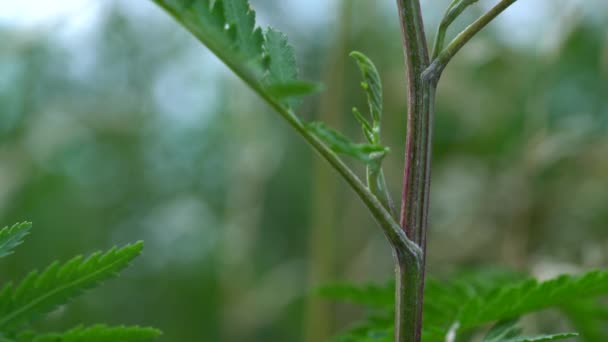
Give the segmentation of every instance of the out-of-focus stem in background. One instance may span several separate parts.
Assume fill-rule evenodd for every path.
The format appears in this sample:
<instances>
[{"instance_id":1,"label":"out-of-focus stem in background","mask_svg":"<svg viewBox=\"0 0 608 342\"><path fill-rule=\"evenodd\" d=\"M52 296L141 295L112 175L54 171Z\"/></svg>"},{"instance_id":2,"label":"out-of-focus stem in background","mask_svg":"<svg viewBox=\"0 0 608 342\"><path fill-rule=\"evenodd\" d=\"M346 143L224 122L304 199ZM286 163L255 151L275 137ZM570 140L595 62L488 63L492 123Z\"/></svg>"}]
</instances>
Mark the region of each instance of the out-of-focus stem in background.
<instances>
[{"instance_id":1,"label":"out-of-focus stem in background","mask_svg":"<svg viewBox=\"0 0 608 342\"><path fill-rule=\"evenodd\" d=\"M329 167L325 161L319 158L313 158L313 185L311 222L309 242L309 257L308 266L309 288L313 288L331 281L334 274L336 239L336 224L340 221L337 216L339 204L338 188L339 180L334 170ZM321 99L318 120L325 122L340 131L345 104L344 98L345 64L348 58L348 36L352 11L352 0L341 0L336 34L333 39L325 66L324 79L326 89ZM332 311L332 304L328 301L312 294L308 299L305 320L305 342L312 342L325 341L331 336L333 328Z\"/></svg>"}]
</instances>

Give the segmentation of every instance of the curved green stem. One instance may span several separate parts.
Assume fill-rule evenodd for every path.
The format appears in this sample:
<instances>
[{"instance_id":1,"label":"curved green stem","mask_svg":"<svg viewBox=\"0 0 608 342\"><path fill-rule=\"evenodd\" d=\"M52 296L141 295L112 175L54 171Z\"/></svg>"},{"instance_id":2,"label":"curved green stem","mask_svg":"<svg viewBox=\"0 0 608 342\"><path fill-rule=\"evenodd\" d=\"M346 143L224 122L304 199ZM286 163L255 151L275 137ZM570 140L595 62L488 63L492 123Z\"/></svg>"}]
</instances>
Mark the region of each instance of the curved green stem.
<instances>
[{"instance_id":1,"label":"curved green stem","mask_svg":"<svg viewBox=\"0 0 608 342\"><path fill-rule=\"evenodd\" d=\"M480 0L453 0L446 10L446 11L438 28L436 35L432 53L431 58L433 60L438 57L439 54L443 48L445 41L446 34L449 27L460 14L470 6Z\"/></svg>"},{"instance_id":2,"label":"curved green stem","mask_svg":"<svg viewBox=\"0 0 608 342\"><path fill-rule=\"evenodd\" d=\"M501 0L500 2L470 25L455 38L450 43L433 61L429 67L424 72L423 78L431 80L438 80L442 72L451 60L460 50L467 43L479 32L484 28L501 13L518 0Z\"/></svg>"},{"instance_id":3,"label":"curved green stem","mask_svg":"<svg viewBox=\"0 0 608 342\"><path fill-rule=\"evenodd\" d=\"M419 247L405 235L390 213L381 202L361 181L344 163L341 159L320 140L315 136L309 133L302 122L298 119L292 111L286 108L280 103L265 92L256 84L253 85L246 81L270 106L274 109L336 170L362 200L370 210L373 216L378 222L389 241L393 247L404 251L408 258L408 263L413 263L417 262L422 254Z\"/></svg>"}]
</instances>

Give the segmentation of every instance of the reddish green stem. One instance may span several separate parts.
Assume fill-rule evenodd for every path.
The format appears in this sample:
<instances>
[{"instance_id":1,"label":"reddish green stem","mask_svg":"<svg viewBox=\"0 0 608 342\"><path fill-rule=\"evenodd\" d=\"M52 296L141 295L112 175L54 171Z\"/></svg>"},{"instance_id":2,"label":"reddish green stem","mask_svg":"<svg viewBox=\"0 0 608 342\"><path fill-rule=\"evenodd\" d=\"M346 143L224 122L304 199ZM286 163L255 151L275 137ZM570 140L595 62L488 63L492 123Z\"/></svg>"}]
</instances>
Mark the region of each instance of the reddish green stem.
<instances>
[{"instance_id":1,"label":"reddish green stem","mask_svg":"<svg viewBox=\"0 0 608 342\"><path fill-rule=\"evenodd\" d=\"M408 107L403 191L402 196L400 224L409 238L422 249L422 257L417 268L401 263L400 251L395 251L397 262L397 291L395 333L395 342L417 342L421 341L426 238L430 181L432 106L434 94L434 83L423 79L422 74L429 64L429 56L419 0L397 0L403 36L403 43L407 70L408 96Z\"/></svg>"}]
</instances>

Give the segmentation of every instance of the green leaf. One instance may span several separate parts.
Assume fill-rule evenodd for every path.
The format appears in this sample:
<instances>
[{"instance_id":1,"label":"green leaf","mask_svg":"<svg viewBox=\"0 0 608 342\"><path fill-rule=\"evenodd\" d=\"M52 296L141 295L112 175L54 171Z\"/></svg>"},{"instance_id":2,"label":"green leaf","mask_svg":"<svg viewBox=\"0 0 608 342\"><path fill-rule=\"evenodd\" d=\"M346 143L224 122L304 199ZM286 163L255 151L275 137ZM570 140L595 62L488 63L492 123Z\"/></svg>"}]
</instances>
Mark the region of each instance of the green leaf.
<instances>
[{"instance_id":1,"label":"green leaf","mask_svg":"<svg viewBox=\"0 0 608 342\"><path fill-rule=\"evenodd\" d=\"M518 322L518 319L499 321L487 334L484 338L482 342L537 342L561 340L579 336L575 333L567 333L548 335L541 335L530 337L521 336L521 329L517 326Z\"/></svg>"},{"instance_id":2,"label":"green leaf","mask_svg":"<svg viewBox=\"0 0 608 342\"><path fill-rule=\"evenodd\" d=\"M298 79L297 65L294 50L289 44L286 35L269 27L263 34L262 29L256 26L255 13L247 0L152 0L168 12L204 44L241 78L257 92L273 97L285 105L292 107L297 103L297 99L291 98L306 95L319 89L303 82L299 83L294 82Z\"/></svg>"},{"instance_id":3,"label":"green leaf","mask_svg":"<svg viewBox=\"0 0 608 342\"><path fill-rule=\"evenodd\" d=\"M234 63L240 64L252 63L249 66L257 63L261 65L264 38L260 28L255 27L255 13L251 8L247 0L152 0L168 12L230 66Z\"/></svg>"},{"instance_id":4,"label":"green leaf","mask_svg":"<svg viewBox=\"0 0 608 342\"><path fill-rule=\"evenodd\" d=\"M459 276L449 282L441 282L430 277L426 280L424 313L423 341L428 342L444 341L446 335L454 324L458 322L459 332L467 332L490 323L515 317L553 307L560 307L570 316L576 314L578 318L603 313L608 317L605 310L600 309L596 306L580 306L585 299L608 295L608 271L596 271L577 276L565 275L552 280L542 282L532 279L522 279L521 275L509 272L494 272L470 273ZM329 296L370 307L376 315L380 314L392 318L393 310L389 304L394 302L394 287L390 286L374 287L367 286L357 289L346 287L329 290ZM559 336L543 336L535 338L557 338ZM376 332L386 328L376 325ZM388 320L386 324L393 324Z\"/></svg>"},{"instance_id":5,"label":"green leaf","mask_svg":"<svg viewBox=\"0 0 608 342\"><path fill-rule=\"evenodd\" d=\"M454 296L458 300L439 302L449 314L445 315L429 315L426 322L430 332L428 341L440 341L453 323L458 321L461 330L469 330L491 322L520 316L552 307L556 307L585 298L591 298L608 294L608 271L593 271L580 276L563 275L555 279L544 282L539 282L534 279L520 280L478 290L474 289L464 296ZM448 287L445 294L438 297L448 297L455 289ZM433 303L433 296L428 296L429 301Z\"/></svg>"},{"instance_id":6,"label":"green leaf","mask_svg":"<svg viewBox=\"0 0 608 342\"><path fill-rule=\"evenodd\" d=\"M223 1L215 1L213 4L211 0L152 0L157 4L171 14L174 18L180 22L208 47L215 52L217 51L232 50L231 53L240 51L234 32L234 29L230 30L230 24L227 20L225 14Z\"/></svg>"},{"instance_id":7,"label":"green leaf","mask_svg":"<svg viewBox=\"0 0 608 342\"><path fill-rule=\"evenodd\" d=\"M354 51L349 55L356 60L362 75L364 81L361 84L367 95L369 108L369 112L373 121L373 126L379 129L383 110L383 101L382 94L383 94L381 78L375 66L371 60L361 52Z\"/></svg>"},{"instance_id":8,"label":"green leaf","mask_svg":"<svg viewBox=\"0 0 608 342\"><path fill-rule=\"evenodd\" d=\"M64 304L74 297L81 294L85 290L95 287L105 280L116 276L118 272L125 268L135 257L139 255L143 247L143 243L139 242L124 247L120 249L114 248L104 254L100 252L95 253L86 259L79 255L62 265L57 262L53 263L42 272L34 271L28 274L19 285L7 284L0 292L0 331L13 331L20 326L33 320L43 314L50 312L58 306Z\"/></svg>"},{"instance_id":9,"label":"green leaf","mask_svg":"<svg viewBox=\"0 0 608 342\"><path fill-rule=\"evenodd\" d=\"M254 61L259 58L261 61L262 53L262 47L264 39L261 29L256 27L255 16L255 12L252 8L247 0L216 0L214 6L223 6L227 26L225 26L233 35L236 50L240 52L245 58Z\"/></svg>"},{"instance_id":10,"label":"green leaf","mask_svg":"<svg viewBox=\"0 0 608 342\"><path fill-rule=\"evenodd\" d=\"M127 327L123 326L111 327L104 325L97 325L89 327L84 327L80 326L63 333L53 333L37 335L33 333L23 334L17 338L17 342L145 342L152 341L160 336L161 332L155 329L135 326Z\"/></svg>"},{"instance_id":11,"label":"green leaf","mask_svg":"<svg viewBox=\"0 0 608 342\"><path fill-rule=\"evenodd\" d=\"M579 300L562 305L560 308L572 325L574 329L580 334L582 340L588 342L601 342L608 341L608 330L606 324L608 321L608 308L605 304L597 300L591 300Z\"/></svg>"},{"instance_id":12,"label":"green leaf","mask_svg":"<svg viewBox=\"0 0 608 342\"><path fill-rule=\"evenodd\" d=\"M304 81L289 81L284 83L278 83L272 84L267 87L267 91L273 96L279 99L282 99L294 97L300 97L312 94L318 92L322 89L321 84Z\"/></svg>"},{"instance_id":13,"label":"green leaf","mask_svg":"<svg viewBox=\"0 0 608 342\"><path fill-rule=\"evenodd\" d=\"M486 294L472 298L464 304L455 320L460 322L463 327L474 327L484 323L510 317L514 317L577 300L608 294L608 271L595 271L579 276L564 275L555 279L544 282L538 282L535 278L500 287Z\"/></svg>"},{"instance_id":14,"label":"green leaf","mask_svg":"<svg viewBox=\"0 0 608 342\"><path fill-rule=\"evenodd\" d=\"M13 250L22 243L24 239L29 233L32 226L31 222L25 222L21 223L17 223L10 227L5 227L0 230L0 258L5 257L13 253Z\"/></svg>"},{"instance_id":15,"label":"green leaf","mask_svg":"<svg viewBox=\"0 0 608 342\"><path fill-rule=\"evenodd\" d=\"M352 107L352 112L355 117L359 122L361 124L364 135L368 142L373 143L376 139L376 137L373 130L372 124L370 124L367 120L359 111L356 107Z\"/></svg>"},{"instance_id":16,"label":"green leaf","mask_svg":"<svg viewBox=\"0 0 608 342\"><path fill-rule=\"evenodd\" d=\"M493 268L463 272L455 276L448 282L438 280L431 277L427 277L425 288L425 300L424 304L425 320L425 333L429 336L428 340L434 340L429 337L434 336L437 338L443 338L450 328L456 321L459 312L464 304L475 300L480 297L488 296L497 289L508 284L514 284L528 278L520 274L499 269Z\"/></svg>"},{"instance_id":17,"label":"green leaf","mask_svg":"<svg viewBox=\"0 0 608 342\"><path fill-rule=\"evenodd\" d=\"M286 35L272 28L268 28L266 31L264 49L266 56L267 72L265 80L268 92L273 96L281 100L290 107L294 107L299 104L299 100L293 97L301 97L321 90L318 84L302 81L297 81L298 77L298 72L294 49L288 42Z\"/></svg>"},{"instance_id":18,"label":"green leaf","mask_svg":"<svg viewBox=\"0 0 608 342\"><path fill-rule=\"evenodd\" d=\"M292 46L288 42L286 35L272 28L267 28L265 38L264 50L267 55L267 67L268 73L266 76L267 83L272 84L284 84L298 79L298 72L296 62L295 53Z\"/></svg>"},{"instance_id":19,"label":"green leaf","mask_svg":"<svg viewBox=\"0 0 608 342\"><path fill-rule=\"evenodd\" d=\"M371 144L358 144L353 142L339 132L320 122L312 122L305 125L306 129L330 147L330 149L336 153L348 155L369 165L378 165L390 149L381 145Z\"/></svg>"}]
</instances>

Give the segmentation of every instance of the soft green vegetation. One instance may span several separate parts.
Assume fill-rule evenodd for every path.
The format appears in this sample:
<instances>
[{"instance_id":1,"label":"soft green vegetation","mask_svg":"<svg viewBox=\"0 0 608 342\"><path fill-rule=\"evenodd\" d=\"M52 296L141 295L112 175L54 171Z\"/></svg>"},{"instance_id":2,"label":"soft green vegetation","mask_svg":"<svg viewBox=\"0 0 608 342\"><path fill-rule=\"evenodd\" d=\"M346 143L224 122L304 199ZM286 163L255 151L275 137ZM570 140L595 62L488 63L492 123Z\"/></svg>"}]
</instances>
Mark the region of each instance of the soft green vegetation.
<instances>
[{"instance_id":1,"label":"soft green vegetation","mask_svg":"<svg viewBox=\"0 0 608 342\"><path fill-rule=\"evenodd\" d=\"M521 336L521 329L517 327L517 320L505 320L497 323L487 334L484 338L482 342L530 342L553 341L567 339L578 336L578 334L572 333L568 333L548 335L542 335L531 337L525 336Z\"/></svg>"},{"instance_id":2,"label":"soft green vegetation","mask_svg":"<svg viewBox=\"0 0 608 342\"><path fill-rule=\"evenodd\" d=\"M510 319L552 308L568 312L568 307L604 295L608 295L608 271L595 271L579 276L561 276L555 279L543 282L504 272L481 272L459 276L447 282L431 279L427 279L425 308L424 341L444 341L449 334L455 337L462 333L466 336L477 329L486 327L489 323L500 322L488 336L495 336L488 341L520 341L512 335L518 332L513 325L517 322L504 323ZM322 287L319 292L322 296L363 306L371 312L368 319L355 326L346 334L337 339L345 341L374 340L392 341L392 322L394 295L394 286L383 287L373 286L357 287L349 284L335 285ZM573 325L577 327L577 320L592 319L593 314L583 312L569 316ZM543 338L573 337L566 334ZM502 336L503 340L497 340L497 336Z\"/></svg>"},{"instance_id":3,"label":"soft green vegetation","mask_svg":"<svg viewBox=\"0 0 608 342\"><path fill-rule=\"evenodd\" d=\"M360 201L327 163L316 155L272 113L273 107L301 123L306 135L343 160L378 202L394 218L390 197L401 194L406 110L405 70L394 1L345 0L325 1L318 9L304 1L252 1L258 20L289 34L289 44L280 30L262 28L261 49L243 49L256 34L228 25L228 33L218 30L223 22L245 20L239 8L221 3L223 15L209 14L217 46L231 45L224 53L252 82L251 90L163 10L150 1L101 3L48 24L24 27L5 21L0 28L0 222L34 221L37 227L13 255L0 259L0 281L23 280L30 271L53 260L67 261L79 253L144 239L147 250L124 276L58 307L19 328L19 339L57 340L58 335L90 341L91 333L110 341L124 333L148 339L151 329L122 330L121 326L155 326L164 332L157 341L207 341L320 342L336 335L350 341L391 340L393 323L394 285L355 286L360 283L384 284L393 273L391 250ZM608 341L608 312L601 284L587 294L580 280L588 271L608 266L608 181L607 50L605 27L608 2L597 0L567 2L518 0L520 11L481 32L445 70L437 93L425 304L424 340L466 342L499 336L510 340L563 332L579 333L565 341L602 342ZM454 2L443 21L439 15L450 0L423 2L429 37L439 23L444 48L453 34L470 24L492 0ZM16 224L17 236L1 230L0 253L6 255L30 229ZM555 279L561 273L570 273L554 296L533 279ZM496 264L522 273L460 271ZM347 285L324 287L323 296L309 295L313 288L338 281ZM512 296L546 294L527 304ZM575 300L554 304L559 294L569 298L575 293L584 293ZM601 280L601 272L589 278L589 285ZM299 63L270 63L297 57ZM193 26L201 25L198 13L192 16Z\"/></svg>"},{"instance_id":4,"label":"soft green vegetation","mask_svg":"<svg viewBox=\"0 0 608 342\"><path fill-rule=\"evenodd\" d=\"M77 256L64 263L55 262L40 272L36 270L32 271L20 283L7 283L0 291L0 340L6 342L138 342L151 341L160 335L160 331L150 328L96 325L89 327L77 327L63 333L46 333L34 332L29 329L30 325L86 291L99 285L104 281L116 276L143 250L143 243L139 242L120 248L114 248L104 253L98 252L87 257ZM25 222L0 229L0 255L5 256L13 253L14 248L21 244L31 228L31 223Z\"/></svg>"}]
</instances>

